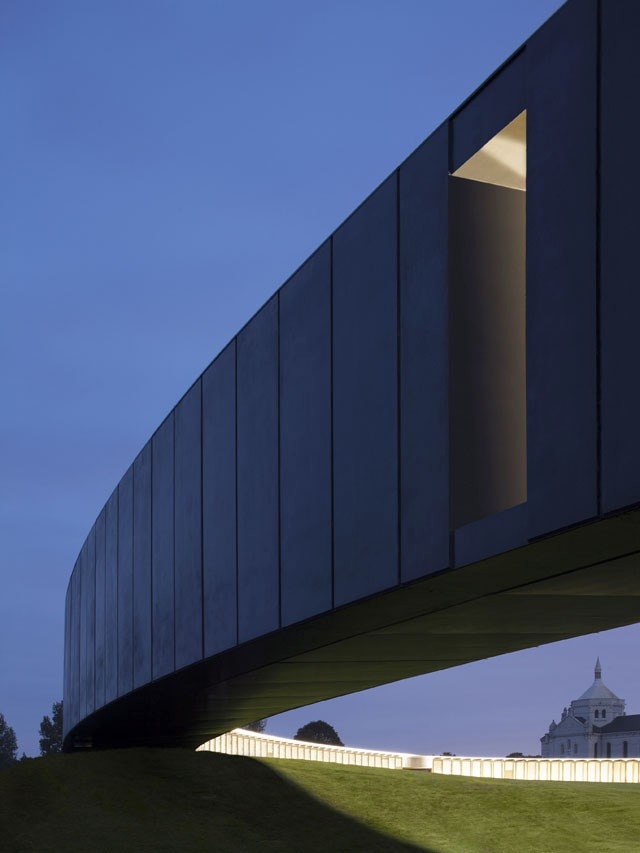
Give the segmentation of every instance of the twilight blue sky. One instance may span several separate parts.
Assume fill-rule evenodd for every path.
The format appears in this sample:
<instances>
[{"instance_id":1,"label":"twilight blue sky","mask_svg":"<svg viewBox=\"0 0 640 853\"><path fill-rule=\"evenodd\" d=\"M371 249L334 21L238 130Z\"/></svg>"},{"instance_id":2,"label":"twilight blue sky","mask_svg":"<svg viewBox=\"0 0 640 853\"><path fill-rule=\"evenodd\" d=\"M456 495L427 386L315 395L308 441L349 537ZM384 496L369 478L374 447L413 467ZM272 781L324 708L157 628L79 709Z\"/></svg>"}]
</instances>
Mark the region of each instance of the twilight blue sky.
<instances>
[{"instance_id":1,"label":"twilight blue sky","mask_svg":"<svg viewBox=\"0 0 640 853\"><path fill-rule=\"evenodd\" d=\"M4 0L0 7L0 294L0 709L17 732L20 750L36 755L38 722L61 695L64 593L76 555L95 517L132 459L179 397L246 320L380 181L561 4L557 0L156 0ZM628 710L640 712L638 626L525 652L389 686L271 719L268 730L285 736L318 715L334 724L346 743L419 752L504 753L514 750L535 752L551 718L590 683L596 654L602 657L605 683L628 699Z\"/></svg>"}]
</instances>

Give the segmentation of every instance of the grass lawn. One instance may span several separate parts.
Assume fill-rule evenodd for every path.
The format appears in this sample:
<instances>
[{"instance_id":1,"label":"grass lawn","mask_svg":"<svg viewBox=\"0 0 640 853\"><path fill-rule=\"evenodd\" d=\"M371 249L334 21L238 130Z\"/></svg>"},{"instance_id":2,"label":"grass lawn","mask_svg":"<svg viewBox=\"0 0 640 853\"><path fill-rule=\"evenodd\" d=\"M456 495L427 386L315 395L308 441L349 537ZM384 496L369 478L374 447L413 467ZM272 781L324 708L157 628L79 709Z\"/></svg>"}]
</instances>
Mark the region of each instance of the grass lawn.
<instances>
[{"instance_id":1,"label":"grass lawn","mask_svg":"<svg viewBox=\"0 0 640 853\"><path fill-rule=\"evenodd\" d=\"M406 771L379 770L299 761L258 760L182 750L126 750L35 759L0 773L0 850L4 853L23 851L83 851L220 851L226 853L251 853L255 851L367 851L431 851L435 853L575 853L579 851L640 853L640 786L519 782L469 779Z\"/></svg>"},{"instance_id":2,"label":"grass lawn","mask_svg":"<svg viewBox=\"0 0 640 853\"><path fill-rule=\"evenodd\" d=\"M380 831L425 850L452 853L575 853L595 852L640 853L640 785L505 781L446 776L407 771L386 771L315 764L290 761L268 761L270 765L322 801Z\"/></svg>"}]
</instances>

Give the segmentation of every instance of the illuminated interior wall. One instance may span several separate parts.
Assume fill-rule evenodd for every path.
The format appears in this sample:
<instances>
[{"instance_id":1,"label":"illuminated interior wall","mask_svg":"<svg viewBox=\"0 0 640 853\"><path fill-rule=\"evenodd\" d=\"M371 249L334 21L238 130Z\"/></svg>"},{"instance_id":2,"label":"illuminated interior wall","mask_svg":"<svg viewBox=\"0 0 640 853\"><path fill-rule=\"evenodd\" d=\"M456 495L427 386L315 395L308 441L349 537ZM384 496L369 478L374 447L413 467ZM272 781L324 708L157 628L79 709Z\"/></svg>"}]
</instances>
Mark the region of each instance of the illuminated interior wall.
<instances>
[{"instance_id":1,"label":"illuminated interior wall","mask_svg":"<svg viewBox=\"0 0 640 853\"><path fill-rule=\"evenodd\" d=\"M449 282L451 479L451 522L454 529L527 501L525 299L526 149L524 112L449 178Z\"/></svg>"}]
</instances>

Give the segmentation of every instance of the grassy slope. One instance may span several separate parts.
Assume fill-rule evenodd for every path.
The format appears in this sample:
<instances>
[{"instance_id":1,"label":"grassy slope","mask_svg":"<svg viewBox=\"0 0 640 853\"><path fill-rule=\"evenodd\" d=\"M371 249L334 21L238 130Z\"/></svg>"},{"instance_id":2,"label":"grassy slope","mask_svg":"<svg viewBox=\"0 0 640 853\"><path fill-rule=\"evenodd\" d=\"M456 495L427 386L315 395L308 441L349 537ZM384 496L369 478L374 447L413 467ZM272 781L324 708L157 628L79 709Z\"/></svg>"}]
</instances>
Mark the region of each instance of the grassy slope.
<instances>
[{"instance_id":1,"label":"grassy slope","mask_svg":"<svg viewBox=\"0 0 640 853\"><path fill-rule=\"evenodd\" d=\"M319 766L300 767L301 762L269 762L324 802L346 811L371 827L391 834L398 839L444 853L526 853L575 853L579 851L638 853L640 849L640 786L578 783L537 783L450 777L412 772L362 770L355 778L348 768Z\"/></svg>"},{"instance_id":2,"label":"grassy slope","mask_svg":"<svg viewBox=\"0 0 640 853\"><path fill-rule=\"evenodd\" d=\"M129 750L32 760L0 774L0 851L21 851L223 851L227 853L261 851L402 851L428 850L439 853L574 853L578 851L640 853L640 786L509 782L443 777L408 771L390 771L291 761L263 761L179 750Z\"/></svg>"}]
</instances>

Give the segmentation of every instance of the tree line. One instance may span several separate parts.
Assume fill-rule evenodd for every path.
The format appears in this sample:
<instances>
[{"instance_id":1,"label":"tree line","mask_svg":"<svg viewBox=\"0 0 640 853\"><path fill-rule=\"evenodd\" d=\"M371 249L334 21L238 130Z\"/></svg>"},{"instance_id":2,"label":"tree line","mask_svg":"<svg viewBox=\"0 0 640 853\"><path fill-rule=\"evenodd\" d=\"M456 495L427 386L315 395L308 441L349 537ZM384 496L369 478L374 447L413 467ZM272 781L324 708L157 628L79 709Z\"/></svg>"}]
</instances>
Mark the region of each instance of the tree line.
<instances>
[{"instance_id":1,"label":"tree line","mask_svg":"<svg viewBox=\"0 0 640 853\"><path fill-rule=\"evenodd\" d=\"M40 723L39 736L40 755L45 756L62 752L63 742L63 701L53 702L51 716L45 715ZM294 740L330 745L344 746L337 732L331 725L322 720L317 720L310 722L299 728L294 736ZM7 722L4 715L0 712L0 770L8 767L20 760L28 759L25 753L18 759L18 744L14 729ZM257 732L263 732L266 727L267 719L259 719L245 725L244 728Z\"/></svg>"},{"instance_id":2,"label":"tree line","mask_svg":"<svg viewBox=\"0 0 640 853\"><path fill-rule=\"evenodd\" d=\"M39 732L39 739L40 755L44 756L61 752L63 740L63 701L53 703L51 716L45 715L40 723ZM17 762L18 744L14 729L8 724L3 714L0 712L0 769L3 769ZM19 760L24 760L28 758L24 752Z\"/></svg>"}]
</instances>

